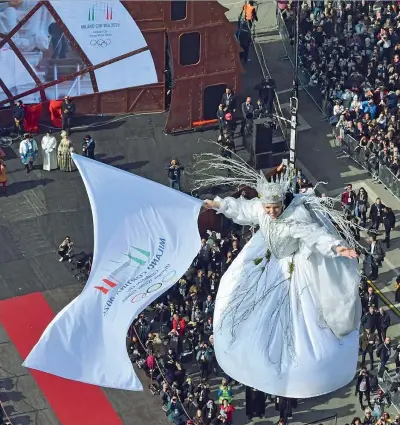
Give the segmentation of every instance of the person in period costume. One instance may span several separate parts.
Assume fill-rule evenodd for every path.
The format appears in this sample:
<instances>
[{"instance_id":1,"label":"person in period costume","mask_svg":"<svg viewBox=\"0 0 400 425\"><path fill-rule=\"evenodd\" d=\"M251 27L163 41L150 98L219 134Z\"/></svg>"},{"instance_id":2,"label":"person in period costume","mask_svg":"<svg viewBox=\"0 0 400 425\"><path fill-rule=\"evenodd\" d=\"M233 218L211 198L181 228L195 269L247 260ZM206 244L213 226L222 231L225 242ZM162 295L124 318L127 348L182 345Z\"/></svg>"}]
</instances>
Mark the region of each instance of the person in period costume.
<instances>
[{"instance_id":1,"label":"person in period costume","mask_svg":"<svg viewBox=\"0 0 400 425\"><path fill-rule=\"evenodd\" d=\"M20 143L19 150L21 161L24 165L27 173L33 170L34 164L36 158L38 153L38 149L36 141L32 138L31 138L30 134L25 134L23 139Z\"/></svg>"},{"instance_id":2,"label":"person in period costume","mask_svg":"<svg viewBox=\"0 0 400 425\"><path fill-rule=\"evenodd\" d=\"M68 172L76 170L76 167L72 159L72 154L74 151L72 144L68 137L66 132L62 130L61 135L62 139L58 147L57 153L57 157L58 165L61 171L66 171Z\"/></svg>"},{"instance_id":3,"label":"person in period costume","mask_svg":"<svg viewBox=\"0 0 400 425\"><path fill-rule=\"evenodd\" d=\"M204 208L213 209L240 225L259 226L258 230L237 256L221 279L215 303L214 318L214 345L217 361L226 374L235 380L265 393L295 399L313 397L335 391L351 382L357 368L361 306L358 292L359 276L356 249L358 243L354 240L350 222L346 218L345 212L334 208L335 200L326 196L318 198L312 189L300 194L294 194L290 203L285 208L285 200L293 182L290 170L276 175L275 181L269 182L263 173L257 172L236 155L231 159L215 153L203 153L195 156L194 172L195 190L216 185L227 184L237 187L246 186L256 190L259 196L252 199L227 197L204 201ZM242 368L237 367L250 352L253 359ZM231 177L226 176L227 167L231 170ZM341 368L332 368L332 364L340 364Z\"/></svg>"},{"instance_id":4,"label":"person in period costume","mask_svg":"<svg viewBox=\"0 0 400 425\"><path fill-rule=\"evenodd\" d=\"M6 166L4 160L0 158L0 182L2 186L3 193L6 194L7 175L6 174Z\"/></svg>"},{"instance_id":5,"label":"person in period costume","mask_svg":"<svg viewBox=\"0 0 400 425\"><path fill-rule=\"evenodd\" d=\"M50 171L58 167L57 160L57 141L55 137L51 133L50 129L42 139L41 144L43 154L43 170Z\"/></svg>"},{"instance_id":6,"label":"person in period costume","mask_svg":"<svg viewBox=\"0 0 400 425\"><path fill-rule=\"evenodd\" d=\"M266 394L253 388L246 386L246 392L245 390L246 400L246 414L249 420L256 416L262 418L265 414L265 408Z\"/></svg>"}]
</instances>

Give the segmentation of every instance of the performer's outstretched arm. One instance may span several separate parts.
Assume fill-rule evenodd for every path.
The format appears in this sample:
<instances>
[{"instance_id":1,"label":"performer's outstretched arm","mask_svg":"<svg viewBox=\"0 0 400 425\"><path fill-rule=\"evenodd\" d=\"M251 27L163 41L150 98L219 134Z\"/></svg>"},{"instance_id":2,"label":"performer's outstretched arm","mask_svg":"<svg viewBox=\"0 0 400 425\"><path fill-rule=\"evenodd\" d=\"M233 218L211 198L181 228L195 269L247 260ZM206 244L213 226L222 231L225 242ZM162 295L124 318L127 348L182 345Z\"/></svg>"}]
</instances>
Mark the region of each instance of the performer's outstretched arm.
<instances>
[{"instance_id":1,"label":"performer's outstretched arm","mask_svg":"<svg viewBox=\"0 0 400 425\"><path fill-rule=\"evenodd\" d=\"M212 201L208 200L204 201L204 207L208 209L213 209L231 219L236 223L240 225L258 225L259 221L259 213L262 212L262 204L258 197L247 201L245 198L241 197L237 199L231 197L221 198L217 197Z\"/></svg>"},{"instance_id":2,"label":"performer's outstretched arm","mask_svg":"<svg viewBox=\"0 0 400 425\"><path fill-rule=\"evenodd\" d=\"M291 234L294 238L298 239L307 247L310 252L318 252L324 256L329 257L333 257L336 255L352 258L356 258L358 256L354 250L344 246L344 242L336 236L328 232L325 228L314 222L308 212L303 206L299 206L297 212L301 214L296 214L301 220L301 222L291 226Z\"/></svg>"}]
</instances>

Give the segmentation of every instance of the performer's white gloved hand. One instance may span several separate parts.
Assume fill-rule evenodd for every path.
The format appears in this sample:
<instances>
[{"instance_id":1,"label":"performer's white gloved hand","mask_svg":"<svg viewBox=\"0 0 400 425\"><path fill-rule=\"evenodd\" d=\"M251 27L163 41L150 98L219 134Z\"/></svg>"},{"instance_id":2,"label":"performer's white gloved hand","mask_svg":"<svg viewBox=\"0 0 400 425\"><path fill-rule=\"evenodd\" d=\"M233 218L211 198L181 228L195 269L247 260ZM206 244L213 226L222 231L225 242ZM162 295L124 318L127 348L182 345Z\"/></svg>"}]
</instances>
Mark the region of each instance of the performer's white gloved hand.
<instances>
[{"instance_id":1,"label":"performer's white gloved hand","mask_svg":"<svg viewBox=\"0 0 400 425\"><path fill-rule=\"evenodd\" d=\"M210 200L205 200L203 203L204 208L207 209L217 209L221 206L220 205L218 202Z\"/></svg>"},{"instance_id":2,"label":"performer's white gloved hand","mask_svg":"<svg viewBox=\"0 0 400 425\"><path fill-rule=\"evenodd\" d=\"M354 249L347 248L343 246L337 246L335 250L336 252L339 256L343 256L352 259L359 257Z\"/></svg>"}]
</instances>

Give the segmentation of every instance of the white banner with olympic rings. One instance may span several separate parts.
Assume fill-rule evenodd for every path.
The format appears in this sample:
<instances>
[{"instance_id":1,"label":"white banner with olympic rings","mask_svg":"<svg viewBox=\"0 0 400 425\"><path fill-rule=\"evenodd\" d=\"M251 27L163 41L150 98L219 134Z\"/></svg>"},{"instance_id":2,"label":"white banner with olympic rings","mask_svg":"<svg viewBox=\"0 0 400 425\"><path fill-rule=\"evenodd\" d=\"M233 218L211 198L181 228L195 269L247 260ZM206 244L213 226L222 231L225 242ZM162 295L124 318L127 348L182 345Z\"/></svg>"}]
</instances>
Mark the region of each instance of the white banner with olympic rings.
<instances>
[{"instance_id":1,"label":"white banner with olympic rings","mask_svg":"<svg viewBox=\"0 0 400 425\"><path fill-rule=\"evenodd\" d=\"M95 65L142 48L147 46L145 38L134 20L122 3L118 0L81 0L72 2L65 0L52 0L51 4L79 45L94 66ZM153 59L150 51L145 51L138 54L99 69L95 72L99 91L105 91L156 83L158 80Z\"/></svg>"},{"instance_id":2,"label":"white banner with olympic rings","mask_svg":"<svg viewBox=\"0 0 400 425\"><path fill-rule=\"evenodd\" d=\"M50 324L24 362L24 366L66 378L95 385L128 390L142 390L142 386L133 369L126 348L126 335L132 321L152 302L173 285L187 270L200 249L200 239L197 222L202 201L154 182L90 159L74 154L74 160L83 178L92 208L94 228L94 257L90 277L81 294L61 311Z\"/></svg>"}]
</instances>

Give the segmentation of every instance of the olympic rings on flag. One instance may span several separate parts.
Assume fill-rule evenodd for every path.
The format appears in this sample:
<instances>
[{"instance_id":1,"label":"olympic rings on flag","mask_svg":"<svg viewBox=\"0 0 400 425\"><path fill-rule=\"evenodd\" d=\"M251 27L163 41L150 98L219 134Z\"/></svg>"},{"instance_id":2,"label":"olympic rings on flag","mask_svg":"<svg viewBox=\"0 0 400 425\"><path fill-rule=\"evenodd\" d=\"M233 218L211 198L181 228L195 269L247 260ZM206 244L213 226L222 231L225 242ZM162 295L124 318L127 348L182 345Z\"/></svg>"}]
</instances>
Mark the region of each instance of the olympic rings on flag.
<instances>
[{"instance_id":1,"label":"olympic rings on flag","mask_svg":"<svg viewBox=\"0 0 400 425\"><path fill-rule=\"evenodd\" d=\"M135 303L140 301L142 300L148 295L158 290L162 287L164 283L170 283L175 279L176 275L176 271L171 271L162 279L162 283L156 283L152 284L149 288L147 288L146 292L137 294L131 297L131 303Z\"/></svg>"},{"instance_id":2,"label":"olympic rings on flag","mask_svg":"<svg viewBox=\"0 0 400 425\"><path fill-rule=\"evenodd\" d=\"M109 39L94 39L90 41L90 45L96 48L98 47L100 48L104 48L110 45L111 44L111 40Z\"/></svg>"},{"instance_id":3,"label":"olympic rings on flag","mask_svg":"<svg viewBox=\"0 0 400 425\"><path fill-rule=\"evenodd\" d=\"M156 291L162 287L162 283L156 283L154 284L147 289L146 293L149 294Z\"/></svg>"},{"instance_id":4,"label":"olympic rings on flag","mask_svg":"<svg viewBox=\"0 0 400 425\"><path fill-rule=\"evenodd\" d=\"M131 303L135 303L140 301L144 299L147 295L147 293L142 293L134 295L131 299Z\"/></svg>"}]
</instances>

